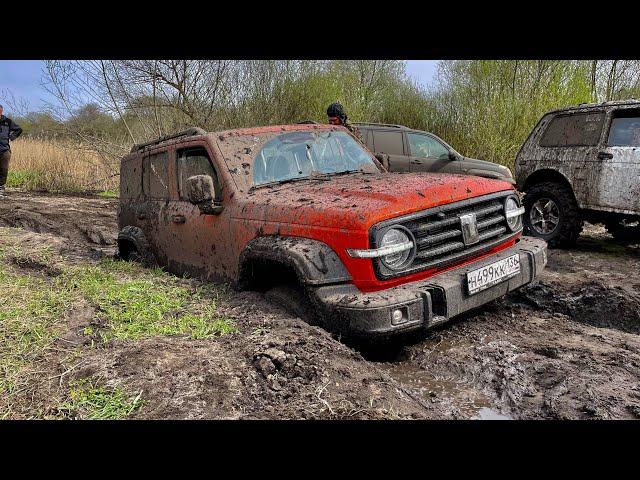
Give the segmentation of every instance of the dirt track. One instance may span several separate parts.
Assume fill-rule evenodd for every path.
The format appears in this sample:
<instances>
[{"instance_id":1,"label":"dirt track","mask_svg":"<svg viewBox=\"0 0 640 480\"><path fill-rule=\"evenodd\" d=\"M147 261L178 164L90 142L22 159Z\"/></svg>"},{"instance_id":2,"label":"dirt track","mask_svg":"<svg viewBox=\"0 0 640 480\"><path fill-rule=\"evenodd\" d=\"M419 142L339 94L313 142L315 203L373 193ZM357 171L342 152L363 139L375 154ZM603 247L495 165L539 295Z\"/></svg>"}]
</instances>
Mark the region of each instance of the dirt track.
<instances>
[{"instance_id":1,"label":"dirt track","mask_svg":"<svg viewBox=\"0 0 640 480\"><path fill-rule=\"evenodd\" d=\"M617 244L600 226L587 225L575 250L550 250L548 267L539 282L415 340L390 361L368 361L324 332L284 313L255 292L230 293L219 302L221 312L235 321L241 333L208 340L191 340L180 337L156 337L135 341L123 341L92 349L82 347L80 366L66 380L95 376L144 392L147 403L135 416L142 418L608 418L640 418L640 245ZM0 202L0 226L24 227L29 241L49 242L64 254L86 263L115 252L117 200L13 193ZM90 318L90 312L69 319L69 342ZM54 370L66 368L48 359Z\"/></svg>"}]
</instances>

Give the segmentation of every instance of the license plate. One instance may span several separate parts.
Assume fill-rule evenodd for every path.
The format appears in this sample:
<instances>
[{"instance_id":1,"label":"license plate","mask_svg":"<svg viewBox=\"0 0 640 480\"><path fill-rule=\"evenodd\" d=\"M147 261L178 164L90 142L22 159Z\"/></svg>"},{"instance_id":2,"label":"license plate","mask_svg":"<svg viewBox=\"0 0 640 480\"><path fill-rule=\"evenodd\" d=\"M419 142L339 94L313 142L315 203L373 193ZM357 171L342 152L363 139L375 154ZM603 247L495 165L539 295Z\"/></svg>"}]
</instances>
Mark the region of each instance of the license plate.
<instances>
[{"instance_id":1,"label":"license plate","mask_svg":"<svg viewBox=\"0 0 640 480\"><path fill-rule=\"evenodd\" d=\"M520 272L520 262L519 253L467 273L468 293L471 295L477 293L501 282L516 275Z\"/></svg>"}]
</instances>

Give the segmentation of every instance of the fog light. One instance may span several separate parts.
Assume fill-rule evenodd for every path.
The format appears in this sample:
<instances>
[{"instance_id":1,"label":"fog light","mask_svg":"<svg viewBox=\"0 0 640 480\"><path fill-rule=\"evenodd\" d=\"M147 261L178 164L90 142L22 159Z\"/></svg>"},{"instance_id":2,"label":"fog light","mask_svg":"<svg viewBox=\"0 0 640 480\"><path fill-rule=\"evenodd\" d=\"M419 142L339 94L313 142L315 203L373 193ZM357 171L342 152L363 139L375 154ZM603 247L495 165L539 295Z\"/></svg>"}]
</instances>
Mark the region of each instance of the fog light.
<instances>
[{"instance_id":1,"label":"fog light","mask_svg":"<svg viewBox=\"0 0 640 480\"><path fill-rule=\"evenodd\" d=\"M392 311L392 324L396 325L397 324L402 323L407 320L405 313L402 311L407 309L396 309Z\"/></svg>"}]
</instances>

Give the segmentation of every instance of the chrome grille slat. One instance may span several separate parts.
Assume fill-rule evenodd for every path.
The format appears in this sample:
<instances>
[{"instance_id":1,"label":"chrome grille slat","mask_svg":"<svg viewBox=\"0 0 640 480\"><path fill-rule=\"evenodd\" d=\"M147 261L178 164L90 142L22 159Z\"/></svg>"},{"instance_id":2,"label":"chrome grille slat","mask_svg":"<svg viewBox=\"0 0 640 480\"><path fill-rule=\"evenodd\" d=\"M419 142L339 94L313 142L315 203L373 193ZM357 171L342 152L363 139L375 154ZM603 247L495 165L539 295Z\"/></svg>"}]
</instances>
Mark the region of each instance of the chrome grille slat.
<instances>
[{"instance_id":1,"label":"chrome grille slat","mask_svg":"<svg viewBox=\"0 0 640 480\"><path fill-rule=\"evenodd\" d=\"M457 250L462 250L465 246L463 242L450 242L443 245L425 250L420 250L416 255L416 257L421 258L430 258Z\"/></svg>"},{"instance_id":2,"label":"chrome grille slat","mask_svg":"<svg viewBox=\"0 0 640 480\"><path fill-rule=\"evenodd\" d=\"M500 216L496 216L485 219L481 221L479 221L477 225L479 230L482 230L486 228L499 223L505 221L505 216L503 215L498 215Z\"/></svg>"},{"instance_id":3,"label":"chrome grille slat","mask_svg":"<svg viewBox=\"0 0 640 480\"><path fill-rule=\"evenodd\" d=\"M480 238L479 242L482 242L488 239L502 234L506 232L507 228L503 226L502 226L495 229L490 230L480 234Z\"/></svg>"},{"instance_id":4,"label":"chrome grille slat","mask_svg":"<svg viewBox=\"0 0 640 480\"><path fill-rule=\"evenodd\" d=\"M454 238L462 235L462 231L458 229L459 230L448 230L431 236L419 238L416 241L417 245L419 249L436 244L440 242Z\"/></svg>"}]
</instances>

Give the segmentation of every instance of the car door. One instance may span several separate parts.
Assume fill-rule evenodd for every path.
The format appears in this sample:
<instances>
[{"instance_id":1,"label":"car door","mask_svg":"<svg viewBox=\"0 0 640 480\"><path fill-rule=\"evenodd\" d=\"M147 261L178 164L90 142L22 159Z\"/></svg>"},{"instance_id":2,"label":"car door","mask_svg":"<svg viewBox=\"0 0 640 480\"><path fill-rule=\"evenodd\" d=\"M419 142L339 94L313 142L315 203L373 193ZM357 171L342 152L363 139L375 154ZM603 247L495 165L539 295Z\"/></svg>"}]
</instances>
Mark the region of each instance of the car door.
<instances>
[{"instance_id":1,"label":"car door","mask_svg":"<svg viewBox=\"0 0 640 480\"><path fill-rule=\"evenodd\" d=\"M624 213L636 214L640 213L640 109L635 108L631 109L614 109L608 117L608 128L602 145L597 155L598 182L595 201L600 208L611 209Z\"/></svg>"},{"instance_id":2,"label":"car door","mask_svg":"<svg viewBox=\"0 0 640 480\"><path fill-rule=\"evenodd\" d=\"M396 130L371 130L370 134L372 134L375 154L382 153L389 155L389 171L394 172L410 172L410 166L409 158L405 152L403 137L402 131L395 129Z\"/></svg>"},{"instance_id":3,"label":"car door","mask_svg":"<svg viewBox=\"0 0 640 480\"><path fill-rule=\"evenodd\" d=\"M167 266L170 271L179 274L187 274L215 280L227 280L226 273L231 265L230 259L222 253L230 251L228 216L225 211L218 215L200 213L200 209L189 201L186 185L187 178L196 175L210 175L216 182L219 177L214 169L210 153L206 145L195 145L177 149L174 153L174 166L171 170L171 197L162 211L161 220L163 228L159 235L166 251Z\"/></svg>"},{"instance_id":4,"label":"car door","mask_svg":"<svg viewBox=\"0 0 640 480\"><path fill-rule=\"evenodd\" d=\"M412 132L408 132L407 135L410 157L410 171L415 172L461 173L459 161L451 159L449 155L450 151L446 146L434 137L427 134Z\"/></svg>"}]
</instances>

